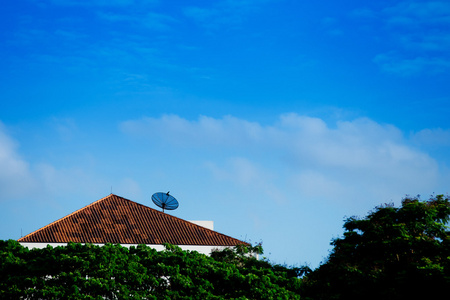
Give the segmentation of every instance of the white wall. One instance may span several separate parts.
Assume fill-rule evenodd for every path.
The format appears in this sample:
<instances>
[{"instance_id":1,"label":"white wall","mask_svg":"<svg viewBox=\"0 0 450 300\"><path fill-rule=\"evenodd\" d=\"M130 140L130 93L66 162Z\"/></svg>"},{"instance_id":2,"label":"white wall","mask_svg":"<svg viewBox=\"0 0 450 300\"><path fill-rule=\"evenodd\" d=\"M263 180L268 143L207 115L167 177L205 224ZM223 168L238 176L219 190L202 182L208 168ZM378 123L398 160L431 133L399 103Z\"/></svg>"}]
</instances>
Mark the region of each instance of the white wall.
<instances>
[{"instance_id":1,"label":"white wall","mask_svg":"<svg viewBox=\"0 0 450 300\"><path fill-rule=\"evenodd\" d=\"M210 255L213 250L222 250L228 247L226 246L208 246L188 245L178 245L183 250L196 251L203 254ZM66 246L68 243L34 243L20 242L21 245L30 249L37 248L41 249L47 247L47 245L51 245L53 247L62 246ZM166 248L162 245L154 245L150 244L146 245L158 251L162 251ZM128 248L132 246L137 247L138 244L120 244L124 247ZM102 246L105 244L95 244L94 245Z\"/></svg>"},{"instance_id":2,"label":"white wall","mask_svg":"<svg viewBox=\"0 0 450 300\"><path fill-rule=\"evenodd\" d=\"M187 222L190 222L200 226L204 227L211 230L214 230L214 222L212 221L196 220L191 220Z\"/></svg>"}]
</instances>

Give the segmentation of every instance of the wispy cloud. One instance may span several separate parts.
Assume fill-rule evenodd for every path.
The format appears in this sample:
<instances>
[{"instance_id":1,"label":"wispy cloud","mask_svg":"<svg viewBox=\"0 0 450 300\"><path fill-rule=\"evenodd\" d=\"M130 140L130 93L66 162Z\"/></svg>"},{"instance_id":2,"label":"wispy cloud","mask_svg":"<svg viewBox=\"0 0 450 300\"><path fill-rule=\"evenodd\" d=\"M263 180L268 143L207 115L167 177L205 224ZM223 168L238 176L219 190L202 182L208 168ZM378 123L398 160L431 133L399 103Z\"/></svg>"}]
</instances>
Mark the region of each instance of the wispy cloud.
<instances>
[{"instance_id":1,"label":"wispy cloud","mask_svg":"<svg viewBox=\"0 0 450 300\"><path fill-rule=\"evenodd\" d=\"M450 49L450 33L446 29L450 23L450 3L446 2L434 1L429 2L405 1L391 7L386 8L383 12L385 17L388 28L399 34L399 41L405 50L418 51L435 51L448 52Z\"/></svg>"},{"instance_id":2,"label":"wispy cloud","mask_svg":"<svg viewBox=\"0 0 450 300\"><path fill-rule=\"evenodd\" d=\"M211 5L207 6L187 6L184 10L184 14L199 24L209 29L215 28L227 25L230 26L238 26L245 20L245 16L257 10L260 6L273 0L252 0L242 1L226 0L215 2Z\"/></svg>"},{"instance_id":3,"label":"wispy cloud","mask_svg":"<svg viewBox=\"0 0 450 300\"><path fill-rule=\"evenodd\" d=\"M171 24L178 22L176 19L169 15L152 12L147 13L142 15L137 15L123 14L107 12L99 12L98 16L102 19L113 22L125 22L136 25L140 27L156 30L167 30L171 28Z\"/></svg>"},{"instance_id":4,"label":"wispy cloud","mask_svg":"<svg viewBox=\"0 0 450 300\"><path fill-rule=\"evenodd\" d=\"M73 6L127 6L143 2L146 3L154 3L158 1L159 0L49 0L54 4L58 5Z\"/></svg>"},{"instance_id":5,"label":"wispy cloud","mask_svg":"<svg viewBox=\"0 0 450 300\"><path fill-rule=\"evenodd\" d=\"M326 32L328 32L329 35L334 36L339 36L343 34L343 30L339 27L339 23L337 19L335 18L330 17L326 17L321 20L322 26Z\"/></svg>"},{"instance_id":6,"label":"wispy cloud","mask_svg":"<svg viewBox=\"0 0 450 300\"><path fill-rule=\"evenodd\" d=\"M379 65L383 71L396 74L403 76L409 76L413 75L426 73L429 75L433 75L442 73L450 71L450 59L442 57L425 57L419 56L411 58L405 58L398 54L394 53L384 53L376 56L373 61Z\"/></svg>"},{"instance_id":7,"label":"wispy cloud","mask_svg":"<svg viewBox=\"0 0 450 300\"><path fill-rule=\"evenodd\" d=\"M442 1L403 1L393 6L385 8L384 11L388 17L387 21L391 24L397 25L416 26L420 24L437 24L450 23L450 3Z\"/></svg>"},{"instance_id":8,"label":"wispy cloud","mask_svg":"<svg viewBox=\"0 0 450 300\"><path fill-rule=\"evenodd\" d=\"M383 71L403 76L409 76L419 74L423 74L434 75L449 71L450 61L449 50L450 52L450 35L447 28L450 24L450 3L442 1L402 1L384 8L377 11L368 9L363 9L355 10L351 15L375 22L379 21L383 22L378 25L386 31L386 39L391 41L390 48L376 56L373 61L380 66Z\"/></svg>"},{"instance_id":9,"label":"wispy cloud","mask_svg":"<svg viewBox=\"0 0 450 300\"><path fill-rule=\"evenodd\" d=\"M407 49L418 51L424 51L433 53L444 52L448 51L450 48L450 33L446 32L441 32L437 31L435 32L430 32L427 34L419 37L412 35L407 36L403 36L400 41L403 46Z\"/></svg>"}]
</instances>

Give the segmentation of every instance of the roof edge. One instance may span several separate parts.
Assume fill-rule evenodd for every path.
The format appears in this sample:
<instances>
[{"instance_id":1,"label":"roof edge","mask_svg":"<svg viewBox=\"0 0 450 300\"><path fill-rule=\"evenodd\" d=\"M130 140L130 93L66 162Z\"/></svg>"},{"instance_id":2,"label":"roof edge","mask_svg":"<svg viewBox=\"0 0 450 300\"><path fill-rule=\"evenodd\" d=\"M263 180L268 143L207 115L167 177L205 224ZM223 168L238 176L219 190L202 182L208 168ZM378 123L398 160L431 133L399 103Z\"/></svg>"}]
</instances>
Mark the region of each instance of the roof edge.
<instances>
[{"instance_id":1,"label":"roof edge","mask_svg":"<svg viewBox=\"0 0 450 300\"><path fill-rule=\"evenodd\" d=\"M17 240L19 242L25 242L20 240L22 240L26 238L26 237L30 235L35 234L47 228L48 227L58 223L75 214L99 202L103 201L107 198L112 196L116 196L121 197L117 195L111 193L111 194L93 202L67 215L40 228L24 236Z\"/></svg>"}]
</instances>

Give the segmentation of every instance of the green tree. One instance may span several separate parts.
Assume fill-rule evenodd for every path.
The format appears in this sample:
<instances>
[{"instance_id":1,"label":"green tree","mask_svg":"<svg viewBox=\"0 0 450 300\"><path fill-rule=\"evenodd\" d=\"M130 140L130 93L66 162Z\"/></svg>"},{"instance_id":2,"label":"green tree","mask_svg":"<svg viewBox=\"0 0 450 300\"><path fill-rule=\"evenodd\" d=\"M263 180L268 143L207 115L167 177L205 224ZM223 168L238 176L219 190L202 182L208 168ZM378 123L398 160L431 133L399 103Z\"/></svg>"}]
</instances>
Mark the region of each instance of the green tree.
<instances>
[{"instance_id":1,"label":"green tree","mask_svg":"<svg viewBox=\"0 0 450 300\"><path fill-rule=\"evenodd\" d=\"M397 208L392 205L386 205L378 207L366 217L362 219L354 217L348 218L344 224L345 233L343 238L337 238L331 243L334 247L327 261L304 279L303 286L303 296L310 299L434 299L447 293L450 286L450 236L447 225L450 215L450 206L448 197L440 195L423 202L418 197L414 198L406 197L402 202L401 207Z\"/></svg>"},{"instance_id":2,"label":"green tree","mask_svg":"<svg viewBox=\"0 0 450 300\"><path fill-rule=\"evenodd\" d=\"M142 245L128 249L119 245L108 244L103 246L87 245L71 243L64 247L60 247L28 250L20 245L16 240L0 241L0 299L299 299L300 280L297 269L274 265L266 261L257 259L250 254L255 251L263 251L260 246L253 247L241 246L216 252L209 256L193 251L183 251L178 246L167 245L164 251L158 251Z\"/></svg>"}]
</instances>

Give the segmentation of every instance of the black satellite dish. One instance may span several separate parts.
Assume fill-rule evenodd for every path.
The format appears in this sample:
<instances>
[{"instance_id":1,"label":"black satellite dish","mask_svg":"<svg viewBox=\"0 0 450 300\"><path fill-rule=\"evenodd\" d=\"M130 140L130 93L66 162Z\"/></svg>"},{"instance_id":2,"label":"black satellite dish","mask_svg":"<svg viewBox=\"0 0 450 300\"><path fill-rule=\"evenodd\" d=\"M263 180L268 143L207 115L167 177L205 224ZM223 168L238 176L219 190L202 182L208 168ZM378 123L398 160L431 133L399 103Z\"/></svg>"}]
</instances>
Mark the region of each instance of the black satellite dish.
<instances>
[{"instance_id":1,"label":"black satellite dish","mask_svg":"<svg viewBox=\"0 0 450 300\"><path fill-rule=\"evenodd\" d=\"M164 210L175 210L179 205L178 201L173 197L174 196L169 195L169 192L165 193L161 192L157 192L152 195L152 200L156 205Z\"/></svg>"}]
</instances>

